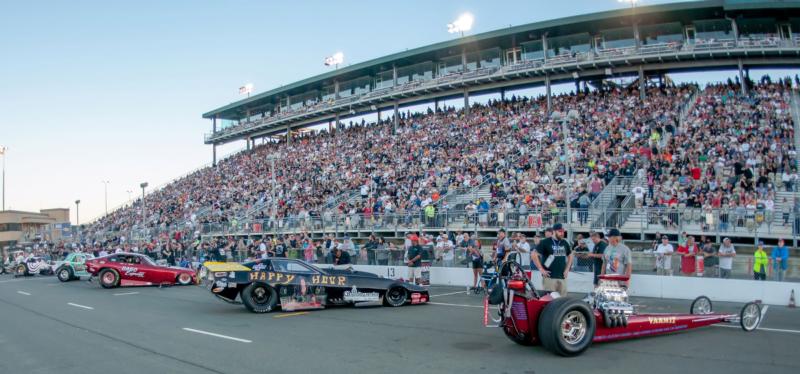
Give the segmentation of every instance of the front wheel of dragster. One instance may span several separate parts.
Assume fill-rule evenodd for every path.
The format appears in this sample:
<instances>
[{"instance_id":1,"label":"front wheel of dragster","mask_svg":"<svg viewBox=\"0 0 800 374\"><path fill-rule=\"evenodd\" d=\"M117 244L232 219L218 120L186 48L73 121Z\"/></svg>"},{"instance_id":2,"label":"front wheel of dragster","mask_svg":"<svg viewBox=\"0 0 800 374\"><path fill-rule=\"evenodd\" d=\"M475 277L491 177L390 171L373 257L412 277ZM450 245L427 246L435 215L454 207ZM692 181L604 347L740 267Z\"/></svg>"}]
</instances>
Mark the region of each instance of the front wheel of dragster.
<instances>
[{"instance_id":1,"label":"front wheel of dragster","mask_svg":"<svg viewBox=\"0 0 800 374\"><path fill-rule=\"evenodd\" d=\"M708 297L704 296L699 296L691 303L690 310L690 314L695 315L710 314L713 310L713 306L711 301Z\"/></svg>"},{"instance_id":2,"label":"front wheel of dragster","mask_svg":"<svg viewBox=\"0 0 800 374\"><path fill-rule=\"evenodd\" d=\"M744 331L750 332L755 330L759 326L762 317L761 313L761 309L759 304L753 302L749 302L743 306L740 312L740 325Z\"/></svg>"},{"instance_id":3,"label":"front wheel of dragster","mask_svg":"<svg viewBox=\"0 0 800 374\"><path fill-rule=\"evenodd\" d=\"M517 344L524 346L531 346L535 344L531 340L531 336L527 334L517 333L512 326L504 325L502 328L505 335L512 341Z\"/></svg>"},{"instance_id":4,"label":"front wheel of dragster","mask_svg":"<svg viewBox=\"0 0 800 374\"><path fill-rule=\"evenodd\" d=\"M563 297L555 300L546 305L539 319L538 332L542 346L553 353L563 356L575 356L586 350L592 342L596 327L594 315L588 305L581 300Z\"/></svg>"},{"instance_id":5,"label":"front wheel of dragster","mask_svg":"<svg viewBox=\"0 0 800 374\"><path fill-rule=\"evenodd\" d=\"M251 283L242 290L241 295L242 302L246 309L254 313L268 313L276 308L278 301L278 293L274 288L264 283L256 282L258 283Z\"/></svg>"}]
</instances>

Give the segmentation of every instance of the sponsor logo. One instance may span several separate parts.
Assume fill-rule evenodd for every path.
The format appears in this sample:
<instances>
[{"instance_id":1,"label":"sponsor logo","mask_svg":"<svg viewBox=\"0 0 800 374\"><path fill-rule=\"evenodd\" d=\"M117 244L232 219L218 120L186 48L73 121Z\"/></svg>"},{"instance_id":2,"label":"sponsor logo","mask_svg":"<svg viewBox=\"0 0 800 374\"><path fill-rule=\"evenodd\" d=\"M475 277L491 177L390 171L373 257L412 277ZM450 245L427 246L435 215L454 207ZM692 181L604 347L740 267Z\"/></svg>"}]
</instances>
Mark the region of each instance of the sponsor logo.
<instances>
[{"instance_id":1,"label":"sponsor logo","mask_svg":"<svg viewBox=\"0 0 800 374\"><path fill-rule=\"evenodd\" d=\"M123 266L122 265L121 270L126 276L143 278L144 276L144 272L140 272L138 268L137 267L129 266Z\"/></svg>"},{"instance_id":2,"label":"sponsor logo","mask_svg":"<svg viewBox=\"0 0 800 374\"><path fill-rule=\"evenodd\" d=\"M650 324L674 324L676 323L676 319L675 315L670 317L648 317L648 320Z\"/></svg>"},{"instance_id":3,"label":"sponsor logo","mask_svg":"<svg viewBox=\"0 0 800 374\"><path fill-rule=\"evenodd\" d=\"M258 263L252 267L252 270L257 271L265 270L266 268L266 264L262 263Z\"/></svg>"},{"instance_id":4,"label":"sponsor logo","mask_svg":"<svg viewBox=\"0 0 800 374\"><path fill-rule=\"evenodd\" d=\"M428 300L427 296L416 292L411 294L411 304L419 304L428 302Z\"/></svg>"},{"instance_id":5,"label":"sponsor logo","mask_svg":"<svg viewBox=\"0 0 800 374\"><path fill-rule=\"evenodd\" d=\"M357 287L354 285L351 290L345 291L342 298L346 301L354 302L379 301L380 297L379 293L375 292L362 292L358 291Z\"/></svg>"}]
</instances>

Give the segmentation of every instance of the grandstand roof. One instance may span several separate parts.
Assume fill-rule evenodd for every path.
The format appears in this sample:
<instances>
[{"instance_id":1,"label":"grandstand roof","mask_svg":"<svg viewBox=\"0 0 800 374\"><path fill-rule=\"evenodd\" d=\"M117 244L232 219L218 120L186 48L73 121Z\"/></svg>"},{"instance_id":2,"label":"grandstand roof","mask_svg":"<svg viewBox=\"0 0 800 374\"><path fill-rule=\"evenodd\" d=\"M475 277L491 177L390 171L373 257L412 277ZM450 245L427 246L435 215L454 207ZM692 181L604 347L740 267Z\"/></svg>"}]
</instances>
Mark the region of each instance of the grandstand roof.
<instances>
[{"instance_id":1,"label":"grandstand roof","mask_svg":"<svg viewBox=\"0 0 800 374\"><path fill-rule=\"evenodd\" d=\"M340 82L392 69L393 64L400 67L433 60L444 57L460 54L462 49L477 49L507 44L514 37L518 38L517 43L538 39L545 33L550 36L587 32L602 27L619 27L629 25L634 14L631 9L614 10L573 16L538 22L496 30L433 44L389 55L344 67L257 94L204 113L202 118L216 118L237 120L244 117L246 110L267 106L281 98L320 89L338 80ZM775 9L787 9L800 10L800 1L782 0L711 0L703 1L673 3L639 7L635 8L635 14L640 23L721 18L725 16L735 16L742 13L757 15L761 13L775 15ZM782 16L790 16L786 12Z\"/></svg>"}]
</instances>

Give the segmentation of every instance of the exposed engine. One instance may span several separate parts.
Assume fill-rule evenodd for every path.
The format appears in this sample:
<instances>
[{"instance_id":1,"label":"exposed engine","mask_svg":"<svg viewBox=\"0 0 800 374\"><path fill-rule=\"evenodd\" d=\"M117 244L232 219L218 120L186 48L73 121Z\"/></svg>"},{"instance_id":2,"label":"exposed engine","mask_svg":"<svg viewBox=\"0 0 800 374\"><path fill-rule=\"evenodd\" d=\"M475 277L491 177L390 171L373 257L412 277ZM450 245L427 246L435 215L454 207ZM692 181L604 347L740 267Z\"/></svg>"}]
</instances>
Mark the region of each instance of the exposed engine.
<instances>
[{"instance_id":1,"label":"exposed engine","mask_svg":"<svg viewBox=\"0 0 800 374\"><path fill-rule=\"evenodd\" d=\"M592 295L590 304L597 309L603 314L605 325L609 327L620 327L627 326L628 322L628 317L634 313L634 307L628 301L627 290L617 281L601 280Z\"/></svg>"}]
</instances>

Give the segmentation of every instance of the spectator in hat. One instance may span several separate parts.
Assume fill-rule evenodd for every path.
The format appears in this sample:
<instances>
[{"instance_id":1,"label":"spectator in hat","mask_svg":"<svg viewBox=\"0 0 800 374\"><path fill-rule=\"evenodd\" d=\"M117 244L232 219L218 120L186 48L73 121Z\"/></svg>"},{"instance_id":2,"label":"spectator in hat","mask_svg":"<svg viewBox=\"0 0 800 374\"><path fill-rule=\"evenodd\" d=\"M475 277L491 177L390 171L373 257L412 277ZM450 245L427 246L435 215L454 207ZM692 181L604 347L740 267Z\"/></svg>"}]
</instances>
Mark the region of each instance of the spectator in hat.
<instances>
[{"instance_id":1,"label":"spectator in hat","mask_svg":"<svg viewBox=\"0 0 800 374\"><path fill-rule=\"evenodd\" d=\"M671 276L672 274L671 261L674 249L667 235L661 235L661 242L657 245L655 250L657 275L664 275Z\"/></svg>"},{"instance_id":2,"label":"spectator in hat","mask_svg":"<svg viewBox=\"0 0 800 374\"><path fill-rule=\"evenodd\" d=\"M621 232L617 229L611 229L609 232L609 243L604 252L603 257L604 265L601 272L603 274L611 274L624 275L630 277L632 270L632 264L631 251L622 241Z\"/></svg>"},{"instance_id":3,"label":"spectator in hat","mask_svg":"<svg viewBox=\"0 0 800 374\"><path fill-rule=\"evenodd\" d=\"M341 248L341 246L336 246L333 252L333 263L334 267L341 267L345 265L351 265L351 257L349 253Z\"/></svg>"},{"instance_id":4,"label":"spectator in hat","mask_svg":"<svg viewBox=\"0 0 800 374\"><path fill-rule=\"evenodd\" d=\"M685 276L691 276L695 274L697 266L697 262L696 257L700 251L697 245L695 244L693 236L687 236L685 244L679 245L676 252L681 256L681 273Z\"/></svg>"},{"instance_id":5,"label":"spectator in hat","mask_svg":"<svg viewBox=\"0 0 800 374\"><path fill-rule=\"evenodd\" d=\"M593 285L597 286L599 282L599 276L602 272L603 262L603 256L608 244L606 241L602 232L592 232L591 237L592 244L594 244L590 252L581 254L581 256L591 260L593 269Z\"/></svg>"},{"instance_id":6,"label":"spectator in hat","mask_svg":"<svg viewBox=\"0 0 800 374\"><path fill-rule=\"evenodd\" d=\"M543 279L543 289L557 292L562 296L566 296L568 291L567 284L567 280L573 259L570 243L564 239L564 228L559 222L552 226L553 237L542 240L531 256L531 260L542 275Z\"/></svg>"}]
</instances>

